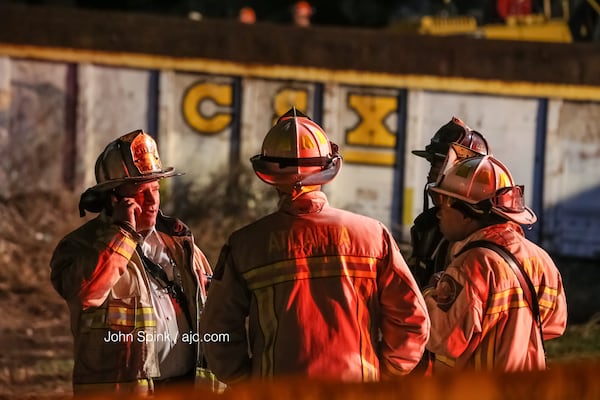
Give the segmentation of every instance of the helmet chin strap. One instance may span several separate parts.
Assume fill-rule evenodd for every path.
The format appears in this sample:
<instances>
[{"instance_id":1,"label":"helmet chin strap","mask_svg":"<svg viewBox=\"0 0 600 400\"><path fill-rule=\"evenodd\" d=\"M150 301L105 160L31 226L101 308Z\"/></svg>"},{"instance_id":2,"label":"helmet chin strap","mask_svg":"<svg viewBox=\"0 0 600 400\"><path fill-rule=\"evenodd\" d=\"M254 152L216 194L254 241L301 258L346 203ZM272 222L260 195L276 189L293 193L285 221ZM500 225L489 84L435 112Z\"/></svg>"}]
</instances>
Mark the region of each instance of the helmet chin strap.
<instances>
[{"instance_id":1,"label":"helmet chin strap","mask_svg":"<svg viewBox=\"0 0 600 400\"><path fill-rule=\"evenodd\" d=\"M429 195L428 193L429 183L426 183L424 186L423 199L423 210L424 212L428 210L429 208Z\"/></svg>"}]
</instances>

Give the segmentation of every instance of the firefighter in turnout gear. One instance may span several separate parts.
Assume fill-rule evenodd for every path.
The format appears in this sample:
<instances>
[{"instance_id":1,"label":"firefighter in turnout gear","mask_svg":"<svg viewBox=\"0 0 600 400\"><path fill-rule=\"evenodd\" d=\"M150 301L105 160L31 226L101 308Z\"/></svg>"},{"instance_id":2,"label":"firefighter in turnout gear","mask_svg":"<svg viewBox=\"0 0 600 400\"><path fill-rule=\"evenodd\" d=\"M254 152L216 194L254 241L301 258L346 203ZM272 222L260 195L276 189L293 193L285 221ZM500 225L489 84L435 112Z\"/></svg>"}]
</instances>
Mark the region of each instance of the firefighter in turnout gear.
<instances>
[{"instance_id":1,"label":"firefighter in turnout gear","mask_svg":"<svg viewBox=\"0 0 600 400\"><path fill-rule=\"evenodd\" d=\"M250 377L299 376L347 381L375 381L409 373L421 358L429 333L429 320L422 295L389 231L379 221L331 207L320 187L335 178L342 166L342 158L336 145L330 141L321 127L294 108L283 115L265 137L261 153L250 159L258 178L277 189L280 199L277 211L234 232L222 250L212 281L201 323L201 331L206 333L206 328L230 334L230 341L204 343L208 366L221 381L231 384Z\"/></svg>"},{"instance_id":2,"label":"firefighter in turnout gear","mask_svg":"<svg viewBox=\"0 0 600 400\"><path fill-rule=\"evenodd\" d=\"M536 222L536 214L524 204L524 188L515 184L509 170L498 160L490 156L478 156L447 165L439 180L430 187L430 193L438 207L437 213L442 234L451 244L449 264L436 282L423 291L431 319L431 337L426 348L435 354L434 374L445 370L466 368L504 371L541 370L545 368L544 341L563 335L567 320L567 303L560 273L552 260L544 250L526 238L520 225L530 225Z\"/></svg>"},{"instance_id":3,"label":"firefighter in turnout gear","mask_svg":"<svg viewBox=\"0 0 600 400\"><path fill-rule=\"evenodd\" d=\"M88 211L100 214L64 237L56 247L50 263L52 285L67 302L71 316L71 328L74 339L73 389L75 394L97 392L149 394L170 383L193 382L196 368L201 363L198 340L192 334L197 334L200 312L205 299L207 281L212 272L206 257L195 244L191 232L181 220L163 215L160 209L159 180L177 175L172 167L163 170L154 138L138 129L108 144L97 160L95 170L97 184L82 193L79 210L83 216Z\"/></svg>"},{"instance_id":4,"label":"firefighter in turnout gear","mask_svg":"<svg viewBox=\"0 0 600 400\"><path fill-rule=\"evenodd\" d=\"M427 190L424 194L424 201L423 212L415 218L411 231L411 238L412 252L407 262L420 287L425 287L434 274L443 270L447 264L447 257L448 243L440 232L436 215L437 207L429 207ZM414 150L412 153L427 160L430 164L426 187L437 180L441 169L446 162L446 157L453 142L473 151L469 156L490 154L490 150L486 140L479 132L472 130L459 118L453 117L450 121L439 129L432 138L430 144L426 146L425 150Z\"/></svg>"}]
</instances>

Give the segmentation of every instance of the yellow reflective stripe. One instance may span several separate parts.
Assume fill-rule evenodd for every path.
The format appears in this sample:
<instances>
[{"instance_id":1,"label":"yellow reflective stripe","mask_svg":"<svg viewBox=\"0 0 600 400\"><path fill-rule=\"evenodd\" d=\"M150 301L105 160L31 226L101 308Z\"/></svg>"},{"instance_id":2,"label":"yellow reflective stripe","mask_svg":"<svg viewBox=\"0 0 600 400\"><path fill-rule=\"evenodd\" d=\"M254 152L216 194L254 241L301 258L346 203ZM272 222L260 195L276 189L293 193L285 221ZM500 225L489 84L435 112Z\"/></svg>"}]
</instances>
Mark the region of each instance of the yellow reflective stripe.
<instances>
[{"instance_id":1,"label":"yellow reflective stripe","mask_svg":"<svg viewBox=\"0 0 600 400\"><path fill-rule=\"evenodd\" d=\"M127 326L136 328L149 327L156 327L156 321L154 317L153 309L150 307L145 307L134 309L126 307L113 306L109 305L107 316L107 322L111 325Z\"/></svg>"},{"instance_id":2,"label":"yellow reflective stripe","mask_svg":"<svg viewBox=\"0 0 600 400\"><path fill-rule=\"evenodd\" d=\"M541 288L541 295L543 296L547 296L554 297L558 296L558 289L552 288L545 286L544 286L537 288L539 293Z\"/></svg>"},{"instance_id":3,"label":"yellow reflective stripe","mask_svg":"<svg viewBox=\"0 0 600 400\"><path fill-rule=\"evenodd\" d=\"M122 234L119 234L110 242L108 246L115 252L119 254L128 259L129 259L135 250L138 243L127 236Z\"/></svg>"},{"instance_id":4,"label":"yellow reflective stripe","mask_svg":"<svg viewBox=\"0 0 600 400\"><path fill-rule=\"evenodd\" d=\"M248 271L243 274L246 279L253 279L255 276L282 269L295 268L300 264L315 266L320 265L323 267L327 267L333 265L339 265L356 264L355 269L359 269L370 270L372 266L376 264L377 259L373 257L352 256L342 255L335 255L333 256L320 256L286 260L285 260L274 263Z\"/></svg>"},{"instance_id":5,"label":"yellow reflective stripe","mask_svg":"<svg viewBox=\"0 0 600 400\"><path fill-rule=\"evenodd\" d=\"M496 293L492 294L490 298L489 306L486 311L486 315L494 314L505 311L514 308L529 307L523 297L523 290L519 287L516 288L510 288L506 290Z\"/></svg>"},{"instance_id":6,"label":"yellow reflective stripe","mask_svg":"<svg viewBox=\"0 0 600 400\"><path fill-rule=\"evenodd\" d=\"M456 361L454 358L447 357L437 354L435 356L435 360L440 362L450 367L455 367Z\"/></svg>"},{"instance_id":7,"label":"yellow reflective stripe","mask_svg":"<svg viewBox=\"0 0 600 400\"><path fill-rule=\"evenodd\" d=\"M482 346L478 346L475 351L473 355L474 368L477 370L479 370L481 369L482 361L482 355L483 351L482 350Z\"/></svg>"},{"instance_id":8,"label":"yellow reflective stripe","mask_svg":"<svg viewBox=\"0 0 600 400\"><path fill-rule=\"evenodd\" d=\"M368 273L364 272L348 271L344 273L340 272L340 270L333 270L331 271L312 272L306 271L278 276L277 278L267 279L260 281L251 283L249 282L248 286L250 290L254 290L268 286L284 282L298 280L314 278L319 278L341 276L349 276L357 278L368 278L372 279L376 278L376 272Z\"/></svg>"},{"instance_id":9,"label":"yellow reflective stripe","mask_svg":"<svg viewBox=\"0 0 600 400\"><path fill-rule=\"evenodd\" d=\"M139 379L135 381L125 382L97 383L91 383L81 384L73 383L73 390L76 395L82 395L89 394L90 398L94 398L99 393L107 393L111 392L116 393L128 393L132 395L147 396L152 394L154 389L153 383L151 379Z\"/></svg>"},{"instance_id":10,"label":"yellow reflective stripe","mask_svg":"<svg viewBox=\"0 0 600 400\"><path fill-rule=\"evenodd\" d=\"M373 381L378 380L377 371L375 367L377 360L372 347L370 332L370 325L360 323L359 326L361 337L361 347L360 351L361 355L361 359L364 381ZM360 296L357 303L357 320L360 322L369 318L369 311L366 305L367 303L366 298L372 290L373 281L364 281L366 285L359 285L357 291Z\"/></svg>"},{"instance_id":11,"label":"yellow reflective stripe","mask_svg":"<svg viewBox=\"0 0 600 400\"><path fill-rule=\"evenodd\" d=\"M156 327L156 321L152 307L147 307L139 308L135 310L131 308L114 306L109 306L108 310L103 308L95 310L92 312L86 312L82 314L82 324L84 328L104 328L117 325L137 328L152 327Z\"/></svg>"},{"instance_id":12,"label":"yellow reflective stripe","mask_svg":"<svg viewBox=\"0 0 600 400\"><path fill-rule=\"evenodd\" d=\"M254 293L256 297L258 309L261 310L258 314L258 321L264 340L264 349L261 360L261 376L272 376L274 369L274 350L276 335L275 336L278 326L278 321L275 314L274 303L274 287L267 287L256 291Z\"/></svg>"},{"instance_id":13,"label":"yellow reflective stripe","mask_svg":"<svg viewBox=\"0 0 600 400\"><path fill-rule=\"evenodd\" d=\"M555 304L554 299L550 300L544 299L543 298L538 300L540 307L543 307L551 310L555 308Z\"/></svg>"},{"instance_id":14,"label":"yellow reflective stripe","mask_svg":"<svg viewBox=\"0 0 600 400\"><path fill-rule=\"evenodd\" d=\"M520 300L515 300L499 305L490 308L486 311L486 315L490 315L495 314L506 311L510 309L523 308L529 308L529 306L525 300L523 299L518 299Z\"/></svg>"},{"instance_id":15,"label":"yellow reflective stripe","mask_svg":"<svg viewBox=\"0 0 600 400\"><path fill-rule=\"evenodd\" d=\"M486 358L486 369L491 371L494 367L495 357L495 348L497 336L498 329L497 325L487 334L488 342Z\"/></svg>"},{"instance_id":16,"label":"yellow reflective stripe","mask_svg":"<svg viewBox=\"0 0 600 400\"><path fill-rule=\"evenodd\" d=\"M473 360L475 370L490 370L494 368L495 348L496 341L497 335L497 326L495 326L482 337L482 345L478 346L473 355Z\"/></svg>"},{"instance_id":17,"label":"yellow reflective stripe","mask_svg":"<svg viewBox=\"0 0 600 400\"><path fill-rule=\"evenodd\" d=\"M251 290L255 290L267 286L288 281L315 278L342 276L348 276L358 278L363 278L376 279L376 272L375 268L377 259L373 257L341 256L323 256L321 257L311 257L307 258L281 261L248 271L243 274Z\"/></svg>"},{"instance_id":18,"label":"yellow reflective stripe","mask_svg":"<svg viewBox=\"0 0 600 400\"><path fill-rule=\"evenodd\" d=\"M514 288L510 288L501 292L493 294L490 299L490 305L487 310L486 314L488 315L505 311L512 308L529 307L526 301L525 302L523 291L521 287ZM541 308L549 309L551 310L555 308L555 300L558 293L558 289L553 289L546 287L542 287L538 303Z\"/></svg>"},{"instance_id":19,"label":"yellow reflective stripe","mask_svg":"<svg viewBox=\"0 0 600 400\"><path fill-rule=\"evenodd\" d=\"M558 296L558 291L559 290L547 287L542 287L540 291L541 291L540 296L538 301L540 308L545 308L549 310L553 310L556 305L556 299Z\"/></svg>"}]
</instances>

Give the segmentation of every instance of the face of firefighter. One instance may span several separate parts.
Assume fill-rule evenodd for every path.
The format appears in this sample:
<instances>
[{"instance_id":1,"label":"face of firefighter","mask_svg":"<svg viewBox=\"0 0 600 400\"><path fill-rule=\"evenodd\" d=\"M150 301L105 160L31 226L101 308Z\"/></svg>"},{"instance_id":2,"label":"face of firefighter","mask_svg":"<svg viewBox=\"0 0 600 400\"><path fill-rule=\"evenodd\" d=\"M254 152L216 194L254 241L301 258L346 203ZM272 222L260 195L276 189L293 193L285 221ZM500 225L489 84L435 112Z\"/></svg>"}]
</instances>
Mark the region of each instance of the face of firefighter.
<instances>
[{"instance_id":1,"label":"face of firefighter","mask_svg":"<svg viewBox=\"0 0 600 400\"><path fill-rule=\"evenodd\" d=\"M114 219L130 223L138 233L149 230L154 227L160 204L160 187L158 181L152 181L144 183L129 183L122 185L115 190L115 201L113 215Z\"/></svg>"},{"instance_id":2,"label":"face of firefighter","mask_svg":"<svg viewBox=\"0 0 600 400\"><path fill-rule=\"evenodd\" d=\"M452 207L454 201L451 197L439 195L436 205L438 207L437 216L439 220L439 224L440 230L444 237L449 241L459 241L464 239L476 230L480 228L479 222L467 216L457 209Z\"/></svg>"}]
</instances>

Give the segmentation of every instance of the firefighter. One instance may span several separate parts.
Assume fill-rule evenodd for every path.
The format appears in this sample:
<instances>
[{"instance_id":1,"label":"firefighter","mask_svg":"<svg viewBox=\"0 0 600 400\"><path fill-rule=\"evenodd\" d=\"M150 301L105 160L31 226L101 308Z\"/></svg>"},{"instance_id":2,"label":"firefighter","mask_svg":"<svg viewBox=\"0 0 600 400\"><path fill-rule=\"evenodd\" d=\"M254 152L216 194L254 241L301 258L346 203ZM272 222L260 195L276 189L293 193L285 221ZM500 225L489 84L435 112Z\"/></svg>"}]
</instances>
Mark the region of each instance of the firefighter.
<instances>
[{"instance_id":1,"label":"firefighter","mask_svg":"<svg viewBox=\"0 0 600 400\"><path fill-rule=\"evenodd\" d=\"M469 368L501 371L540 370L545 368L544 341L563 335L567 319L567 306L561 276L552 259L542 248L525 238L521 225L532 225L537 219L535 213L524 205L523 187L515 185L509 170L500 161L488 155L465 159L449 167L429 189L437 204L440 229L445 238L452 243L449 263L437 282L423 291L431 319L431 337L426 348L435 354L434 372Z\"/></svg>"},{"instance_id":2,"label":"firefighter","mask_svg":"<svg viewBox=\"0 0 600 400\"><path fill-rule=\"evenodd\" d=\"M448 243L439 230L436 206L429 208L428 195L425 191L423 212L415 218L411 231L411 242L412 252L408 259L408 264L420 287L425 287L433 275L443 270L447 263L447 255ZM426 159L430 164L426 187L437 180L442 167L445 163L452 142L471 150L469 156L490 154L490 149L486 140L481 133L470 129L463 121L453 116L450 121L439 129L431 139L430 144L426 146L424 150L413 150L412 154ZM464 155L457 158L465 158Z\"/></svg>"},{"instance_id":3,"label":"firefighter","mask_svg":"<svg viewBox=\"0 0 600 400\"><path fill-rule=\"evenodd\" d=\"M83 217L86 211L100 214L64 237L56 247L50 263L52 285L67 302L71 316L71 328L74 339L73 389L75 394L103 391L151 394L154 390L171 383L193 382L196 368L200 361L198 340L192 335L198 332L199 315L205 297L207 281L212 272L206 257L196 245L188 227L181 220L163 215L160 209L159 180L178 175L173 168L163 168L154 138L141 130L136 130L109 143L97 159L95 166L96 185L85 191L80 199L80 212Z\"/></svg>"},{"instance_id":4,"label":"firefighter","mask_svg":"<svg viewBox=\"0 0 600 400\"><path fill-rule=\"evenodd\" d=\"M250 159L259 179L276 188L280 198L277 211L234 232L223 248L215 270L201 324L203 334L216 331L229 333L228 341L203 342L209 368L228 385L250 377L268 377L290 375L346 381L373 381L409 374L421 357L428 337L429 321L422 295L389 231L379 221L331 207L321 187L335 178L343 164L337 145L329 141L323 129L305 115L293 108L280 118L264 139L261 153Z\"/></svg>"}]
</instances>

